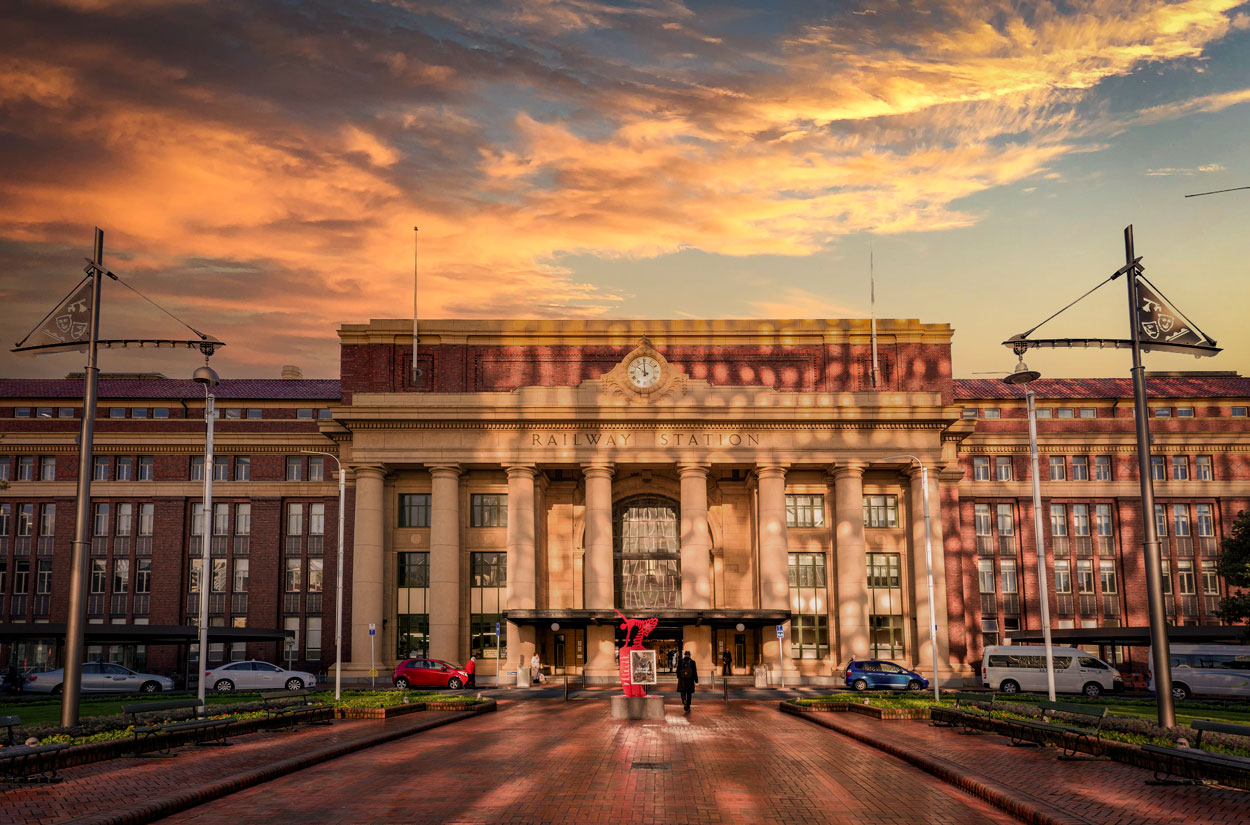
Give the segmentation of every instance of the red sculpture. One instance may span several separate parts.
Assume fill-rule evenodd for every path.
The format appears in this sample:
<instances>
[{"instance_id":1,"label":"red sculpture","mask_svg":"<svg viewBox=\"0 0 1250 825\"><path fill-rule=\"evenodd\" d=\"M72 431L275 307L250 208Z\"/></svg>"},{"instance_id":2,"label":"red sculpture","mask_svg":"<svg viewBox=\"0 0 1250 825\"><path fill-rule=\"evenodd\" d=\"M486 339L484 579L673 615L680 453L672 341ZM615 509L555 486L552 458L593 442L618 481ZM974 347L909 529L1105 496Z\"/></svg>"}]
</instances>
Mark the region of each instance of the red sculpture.
<instances>
[{"instance_id":1,"label":"red sculpture","mask_svg":"<svg viewBox=\"0 0 1250 825\"><path fill-rule=\"evenodd\" d=\"M645 690L641 685L633 685L630 658L630 651L645 649L642 643L642 639L655 629L659 622L658 618L644 619L629 619L618 610L614 610L622 620L620 628L626 632L626 638L624 646L620 649L619 658L619 671L622 687L626 697L640 697L645 695ZM638 631L633 637L631 644L631 635Z\"/></svg>"}]
</instances>

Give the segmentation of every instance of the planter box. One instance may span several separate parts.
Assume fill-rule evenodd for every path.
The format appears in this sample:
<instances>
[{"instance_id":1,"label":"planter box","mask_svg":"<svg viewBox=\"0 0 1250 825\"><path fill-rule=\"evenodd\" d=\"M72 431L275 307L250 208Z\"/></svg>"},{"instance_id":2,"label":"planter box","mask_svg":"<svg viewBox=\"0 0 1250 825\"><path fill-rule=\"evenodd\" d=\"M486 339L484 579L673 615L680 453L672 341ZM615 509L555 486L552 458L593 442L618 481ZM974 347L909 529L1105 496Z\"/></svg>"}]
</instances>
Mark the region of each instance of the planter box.
<instances>
[{"instance_id":1,"label":"planter box","mask_svg":"<svg viewBox=\"0 0 1250 825\"><path fill-rule=\"evenodd\" d=\"M376 708L336 708L336 717L348 719L386 719L426 710L437 711L471 711L479 709L483 705L468 705L458 702L428 701Z\"/></svg>"},{"instance_id":2,"label":"planter box","mask_svg":"<svg viewBox=\"0 0 1250 825\"><path fill-rule=\"evenodd\" d=\"M848 712L866 716L880 720L912 720L929 718L929 708L880 708L869 705L847 702L831 702L800 705L788 701L781 703L782 710L793 713L799 713Z\"/></svg>"}]
</instances>

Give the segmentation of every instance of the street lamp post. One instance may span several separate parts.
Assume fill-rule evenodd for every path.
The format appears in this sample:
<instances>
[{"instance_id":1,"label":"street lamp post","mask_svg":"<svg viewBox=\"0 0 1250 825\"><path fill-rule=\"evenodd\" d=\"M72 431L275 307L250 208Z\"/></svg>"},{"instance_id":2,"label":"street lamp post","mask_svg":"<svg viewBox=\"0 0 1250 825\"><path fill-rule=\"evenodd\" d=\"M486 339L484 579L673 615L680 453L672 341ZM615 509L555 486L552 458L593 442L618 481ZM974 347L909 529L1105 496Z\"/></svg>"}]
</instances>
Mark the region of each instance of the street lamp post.
<instances>
[{"instance_id":1,"label":"street lamp post","mask_svg":"<svg viewBox=\"0 0 1250 825\"><path fill-rule=\"evenodd\" d=\"M196 369L192 377L194 381L204 385L205 397L206 438L203 470L204 488L201 521L202 544L201 549L199 608L198 626L199 668L197 676L197 697L200 703L200 714L205 712L207 651L210 574L210 558L211 524L213 516L212 503L212 493L214 454L213 447L215 411L214 407L215 397L211 391L219 382L218 374L206 363Z\"/></svg>"},{"instance_id":2,"label":"street lamp post","mask_svg":"<svg viewBox=\"0 0 1250 825\"><path fill-rule=\"evenodd\" d=\"M1024 346L1017 349L1019 361L1012 374L1003 379L1008 385L1025 385L1030 449L1030 472L1032 484L1035 548L1038 569L1040 616L1043 632L1049 701L1055 701L1055 686L1048 598L1047 575L1043 542L1043 523L1041 503L1035 395L1030 383L1040 377L1040 372L1028 369L1023 360Z\"/></svg>"},{"instance_id":3,"label":"street lamp post","mask_svg":"<svg viewBox=\"0 0 1250 825\"><path fill-rule=\"evenodd\" d=\"M925 536L925 550L929 614L932 669L932 684L935 702L939 700L938 669L938 646L932 548L931 537L931 526L927 467L919 457L908 454L885 457L882 461L900 458L907 458L920 466Z\"/></svg>"},{"instance_id":4,"label":"street lamp post","mask_svg":"<svg viewBox=\"0 0 1250 825\"><path fill-rule=\"evenodd\" d=\"M338 475L338 532L336 574L336 614L335 637L335 700L339 701L341 694L341 666L343 587L344 541L346 472L337 455L323 451L301 450L302 453L321 455L332 458L336 464Z\"/></svg>"}]
</instances>

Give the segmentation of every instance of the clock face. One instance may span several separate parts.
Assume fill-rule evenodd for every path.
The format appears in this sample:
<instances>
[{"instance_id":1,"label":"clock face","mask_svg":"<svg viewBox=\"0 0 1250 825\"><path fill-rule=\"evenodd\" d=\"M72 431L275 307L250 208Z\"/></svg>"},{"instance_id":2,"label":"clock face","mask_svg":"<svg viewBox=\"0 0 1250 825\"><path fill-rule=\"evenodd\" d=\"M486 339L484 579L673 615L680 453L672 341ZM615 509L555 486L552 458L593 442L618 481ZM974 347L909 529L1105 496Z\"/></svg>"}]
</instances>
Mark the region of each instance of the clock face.
<instances>
[{"instance_id":1,"label":"clock face","mask_svg":"<svg viewBox=\"0 0 1250 825\"><path fill-rule=\"evenodd\" d=\"M631 361L627 369L628 375L633 385L641 389L648 388L656 384L660 376L660 365L655 358L648 356L642 356Z\"/></svg>"}]
</instances>

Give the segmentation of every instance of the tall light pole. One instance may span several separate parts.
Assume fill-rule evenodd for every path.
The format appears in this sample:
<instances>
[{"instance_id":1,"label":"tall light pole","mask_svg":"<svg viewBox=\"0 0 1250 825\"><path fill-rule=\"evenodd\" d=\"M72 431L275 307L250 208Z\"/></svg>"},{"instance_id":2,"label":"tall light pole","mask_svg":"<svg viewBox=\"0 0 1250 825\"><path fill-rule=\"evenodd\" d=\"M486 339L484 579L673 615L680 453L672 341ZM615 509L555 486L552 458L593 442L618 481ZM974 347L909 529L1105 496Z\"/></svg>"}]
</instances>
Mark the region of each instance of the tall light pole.
<instances>
[{"instance_id":1,"label":"tall light pole","mask_svg":"<svg viewBox=\"0 0 1250 825\"><path fill-rule=\"evenodd\" d=\"M204 385L205 395L206 438L203 473L204 487L201 522L202 534L199 613L198 622L199 670L197 674L197 696L201 705L200 712L205 713L206 683L205 677L208 654L208 615L209 609L211 524L213 516L212 503L212 492L214 456L213 445L215 411L214 407L215 397L211 390L219 384L218 374L207 364L207 356L205 365L196 369L192 377L194 381Z\"/></svg>"},{"instance_id":2,"label":"tall light pole","mask_svg":"<svg viewBox=\"0 0 1250 825\"><path fill-rule=\"evenodd\" d=\"M920 466L925 536L925 550L929 612L932 671L932 684L935 702L939 700L938 669L938 647L934 579L928 480L927 469L923 461L917 457L909 454L884 457L881 461L900 458L907 458Z\"/></svg>"},{"instance_id":3,"label":"tall light pole","mask_svg":"<svg viewBox=\"0 0 1250 825\"><path fill-rule=\"evenodd\" d=\"M341 663L343 588L344 541L346 472L337 455L327 452L301 449L301 453L312 454L331 457L335 462L338 474L338 532L336 574L336 614L335 637L335 700L339 701L341 694Z\"/></svg>"},{"instance_id":4,"label":"tall light pole","mask_svg":"<svg viewBox=\"0 0 1250 825\"><path fill-rule=\"evenodd\" d=\"M1023 354L1028 347L1020 346L1015 350L1019 360L1014 372L1002 380L1008 385L1025 385L1029 438L1036 560L1038 569L1040 616L1043 632L1049 701L1056 700L1053 658L1053 651L1049 612L1047 576L1043 543L1043 522L1041 504L1037 428L1036 419L1035 394L1030 384L1040 377L1040 372L1029 369L1023 361Z\"/></svg>"}]
</instances>

